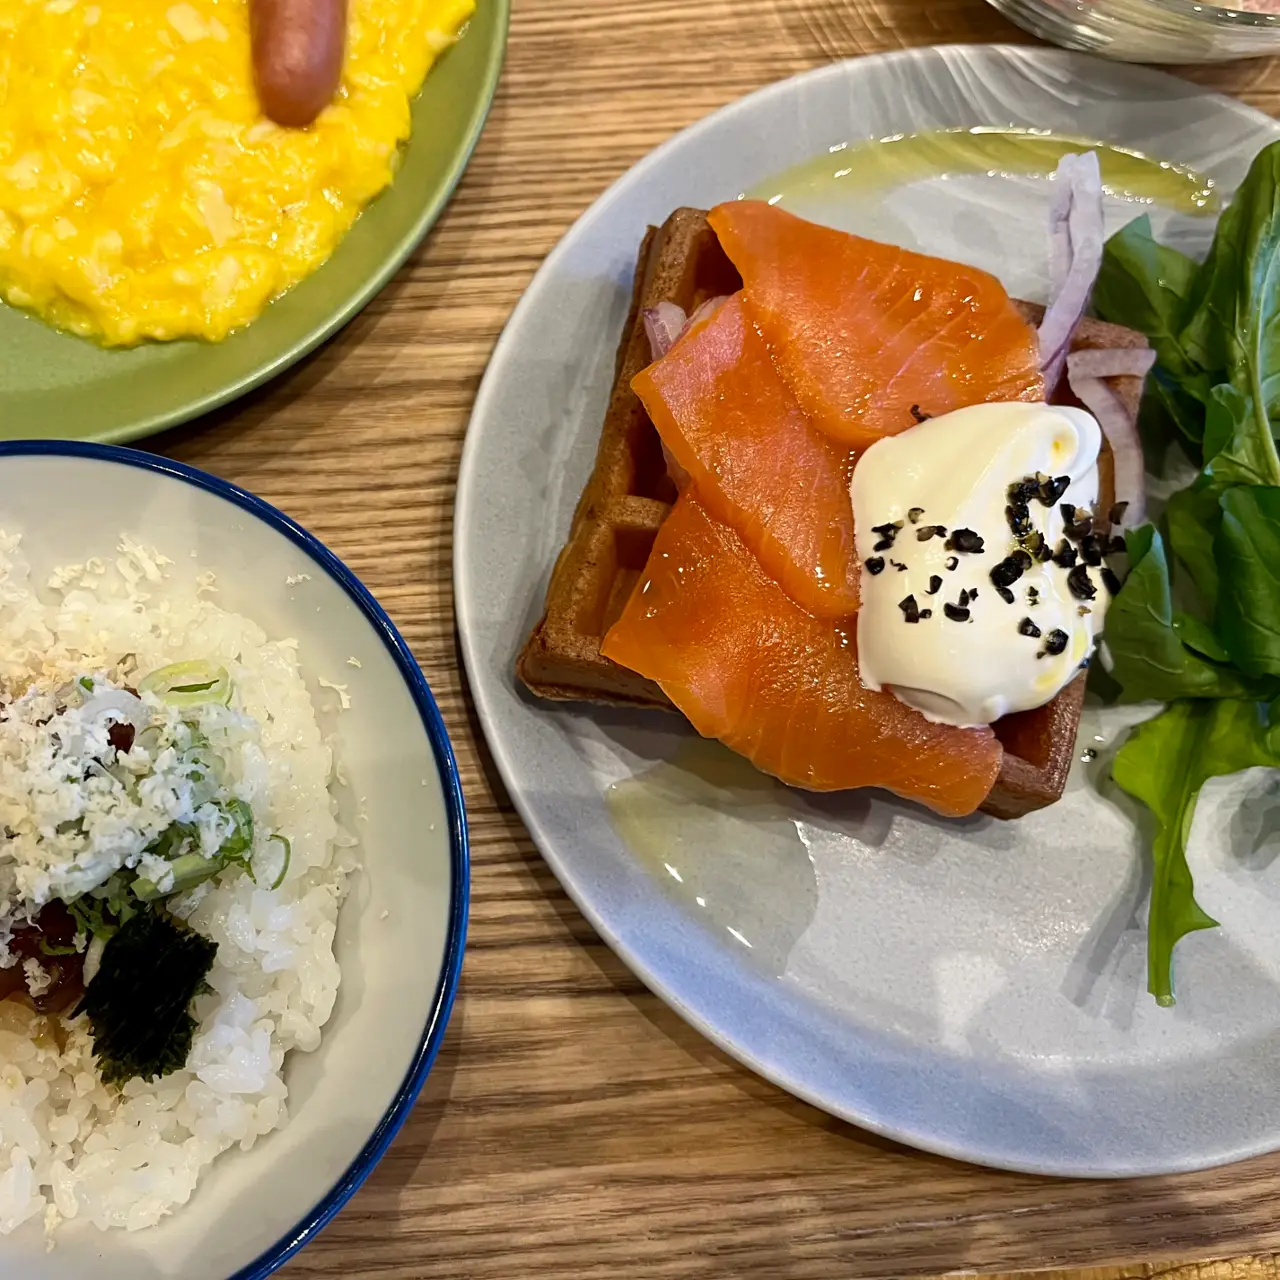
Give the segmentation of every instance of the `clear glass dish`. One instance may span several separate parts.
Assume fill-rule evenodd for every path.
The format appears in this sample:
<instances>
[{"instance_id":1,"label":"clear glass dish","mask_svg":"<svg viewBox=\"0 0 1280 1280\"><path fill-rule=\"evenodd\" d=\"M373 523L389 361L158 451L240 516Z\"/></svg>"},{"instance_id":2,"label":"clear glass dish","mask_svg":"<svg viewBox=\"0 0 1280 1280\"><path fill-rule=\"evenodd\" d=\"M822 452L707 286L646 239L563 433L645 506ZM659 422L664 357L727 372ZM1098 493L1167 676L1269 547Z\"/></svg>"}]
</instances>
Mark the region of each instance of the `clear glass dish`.
<instances>
[{"instance_id":1,"label":"clear glass dish","mask_svg":"<svg viewBox=\"0 0 1280 1280\"><path fill-rule=\"evenodd\" d=\"M1272 13L1258 11L1264 0L1256 0L1254 9L1234 9L1188 0L988 0L997 10L1030 32L1062 46L1133 62L1199 63L1280 53L1280 9Z\"/></svg>"}]
</instances>

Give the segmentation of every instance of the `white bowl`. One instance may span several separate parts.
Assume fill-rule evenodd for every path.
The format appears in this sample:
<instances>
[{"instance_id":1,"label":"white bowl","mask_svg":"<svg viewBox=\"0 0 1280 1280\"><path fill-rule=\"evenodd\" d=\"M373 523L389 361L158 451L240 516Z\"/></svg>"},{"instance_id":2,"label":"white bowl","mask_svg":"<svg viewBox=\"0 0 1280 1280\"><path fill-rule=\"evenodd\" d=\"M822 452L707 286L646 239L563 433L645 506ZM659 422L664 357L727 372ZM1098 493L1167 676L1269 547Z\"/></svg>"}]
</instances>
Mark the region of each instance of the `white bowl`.
<instances>
[{"instance_id":1,"label":"white bowl","mask_svg":"<svg viewBox=\"0 0 1280 1280\"><path fill-rule=\"evenodd\" d=\"M0 528L21 533L38 582L53 565L110 555L125 532L174 559L216 573L219 605L254 618L273 637L297 637L301 664L324 727L336 733L349 787L338 789L343 820L361 837L363 866L340 915L335 950L343 972L337 1006L317 1052L291 1054L286 1067L291 1121L245 1154L234 1148L213 1162L188 1205L156 1227L132 1234L102 1231L78 1219L63 1226L50 1253L39 1225L28 1224L0 1242L0 1276L37 1280L152 1280L258 1280L312 1238L363 1181L412 1107L441 1042L461 969L468 903L468 855L462 794L446 730L423 675L388 617L354 576L314 538L268 504L214 477L158 457L121 448L43 441L0 444ZM319 677L348 686L351 707L342 711Z\"/></svg>"}]
</instances>

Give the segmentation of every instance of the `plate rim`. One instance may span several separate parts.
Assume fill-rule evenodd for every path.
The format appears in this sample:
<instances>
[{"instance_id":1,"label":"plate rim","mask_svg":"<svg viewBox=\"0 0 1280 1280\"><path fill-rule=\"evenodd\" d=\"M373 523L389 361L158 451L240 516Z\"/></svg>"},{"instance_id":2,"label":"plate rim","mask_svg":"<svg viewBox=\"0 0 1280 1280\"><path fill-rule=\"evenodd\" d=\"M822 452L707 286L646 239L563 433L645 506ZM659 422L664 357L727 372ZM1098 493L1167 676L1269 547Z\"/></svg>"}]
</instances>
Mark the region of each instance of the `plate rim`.
<instances>
[{"instance_id":1,"label":"plate rim","mask_svg":"<svg viewBox=\"0 0 1280 1280\"><path fill-rule=\"evenodd\" d=\"M166 457L111 444L83 441L35 440L0 441L0 459L21 456L61 456L103 461L156 473L212 494L256 518L291 541L344 591L387 649L415 705L430 744L442 792L449 834L450 898L446 936L440 974L420 1040L402 1080L366 1142L316 1205L253 1261L230 1275L227 1280L264 1280L319 1234L369 1176L407 1119L438 1055L456 998L462 968L469 915L470 887L470 851L465 804L459 768L444 719L425 675L393 621L360 579L317 537L269 502L223 478Z\"/></svg>"},{"instance_id":2,"label":"plate rim","mask_svg":"<svg viewBox=\"0 0 1280 1280\"><path fill-rule=\"evenodd\" d=\"M760 1060L687 1005L678 991L665 988L639 955L619 937L560 859L518 783L505 744L494 730L483 656L475 646L471 593L457 589L468 577L469 546L463 532L481 498L470 478L480 446L473 424L491 413L489 401L498 397L499 371L517 350L515 334L526 314L536 311L532 300L540 282L553 275L582 228L642 174L665 163L693 135L716 124L736 112L791 92L795 83L840 75L852 63L890 65L927 55L991 57L1036 66L1068 67L1073 63L1117 65L1089 53L1040 46L1002 42L945 44L890 50L822 64L762 86L725 104L672 134L613 181L571 225L546 257L512 311L493 350L474 401L459 466L453 524L453 573L458 637L466 681L487 744L511 800L539 852L568 896L603 940L642 983L691 1026L742 1066L804 1101L866 1131L921 1151L985 1167L1057 1178L1095 1178L1113 1180L1212 1169L1280 1148L1280 1136L1213 1155L1125 1165L1079 1161L1054 1165L940 1139L924 1129L895 1124L839 1105L785 1071ZM1124 73L1136 83L1184 85L1236 112L1244 111L1274 126L1278 122L1233 96L1206 89L1176 75L1145 66L1123 64Z\"/></svg>"},{"instance_id":3,"label":"plate rim","mask_svg":"<svg viewBox=\"0 0 1280 1280\"><path fill-rule=\"evenodd\" d=\"M504 64L509 37L511 0L476 0L494 10L494 32L485 56L484 74L466 126L457 139L444 178L376 270L345 298L342 304L325 315L300 338L233 381L200 396L127 423L75 437L82 442L123 445L186 423L239 399L288 370L351 322L390 282L439 219L452 198L476 148L492 108ZM332 255L315 270L323 270L332 260ZM412 135L404 145L413 146ZM333 254L341 253L340 241Z\"/></svg>"}]
</instances>

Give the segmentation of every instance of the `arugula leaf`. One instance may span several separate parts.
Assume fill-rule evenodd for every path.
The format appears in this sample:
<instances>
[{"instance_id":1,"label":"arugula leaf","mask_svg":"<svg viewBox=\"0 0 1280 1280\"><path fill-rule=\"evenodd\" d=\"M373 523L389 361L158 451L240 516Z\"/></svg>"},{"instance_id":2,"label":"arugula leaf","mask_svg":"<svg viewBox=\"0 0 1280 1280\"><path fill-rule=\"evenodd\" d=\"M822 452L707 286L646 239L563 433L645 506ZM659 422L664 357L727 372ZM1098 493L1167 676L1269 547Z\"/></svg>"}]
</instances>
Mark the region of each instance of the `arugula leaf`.
<instances>
[{"instance_id":1,"label":"arugula leaf","mask_svg":"<svg viewBox=\"0 0 1280 1280\"><path fill-rule=\"evenodd\" d=\"M1180 346L1194 367L1216 374L1214 381L1229 380L1248 400L1259 434L1271 434L1270 420L1280 409L1280 144L1272 143L1256 156L1246 177L1219 220L1209 255L1196 275L1187 298L1187 322L1179 336Z\"/></svg>"},{"instance_id":2,"label":"arugula leaf","mask_svg":"<svg viewBox=\"0 0 1280 1280\"><path fill-rule=\"evenodd\" d=\"M1238 698L1250 696L1251 690L1232 668L1209 660L1201 652L1210 646L1204 635L1205 627L1195 619L1174 609L1167 557L1162 538L1154 526L1145 525L1129 534L1127 540L1132 567L1123 588L1109 608L1106 627L1107 644L1113 663L1112 675L1122 685L1125 701L1166 700L1177 698Z\"/></svg>"},{"instance_id":3,"label":"arugula leaf","mask_svg":"<svg viewBox=\"0 0 1280 1280\"><path fill-rule=\"evenodd\" d=\"M1220 497L1222 520L1213 544L1220 578L1216 623L1217 633L1239 670L1253 676L1280 676L1280 488L1254 486L1228 488Z\"/></svg>"},{"instance_id":4,"label":"arugula leaf","mask_svg":"<svg viewBox=\"0 0 1280 1280\"><path fill-rule=\"evenodd\" d=\"M1188 298L1199 266L1192 259L1173 248L1159 244L1153 237L1149 216L1144 215L1127 224L1106 242L1100 273L1093 292L1093 304L1101 317L1140 331L1147 336L1163 369L1181 386L1201 399L1207 399L1209 384L1204 369L1187 354L1180 337Z\"/></svg>"},{"instance_id":5,"label":"arugula leaf","mask_svg":"<svg viewBox=\"0 0 1280 1280\"><path fill-rule=\"evenodd\" d=\"M1280 762L1268 737L1270 727L1264 706L1251 701L1175 701L1160 715L1135 729L1113 761L1112 775L1117 784L1152 810L1158 825L1152 851L1154 865L1148 921L1148 989L1161 1006L1174 1004L1172 962L1175 945L1187 933L1217 925L1196 903L1192 876L1186 858L1186 846L1199 794L1206 780L1259 765L1276 767Z\"/></svg>"}]
</instances>

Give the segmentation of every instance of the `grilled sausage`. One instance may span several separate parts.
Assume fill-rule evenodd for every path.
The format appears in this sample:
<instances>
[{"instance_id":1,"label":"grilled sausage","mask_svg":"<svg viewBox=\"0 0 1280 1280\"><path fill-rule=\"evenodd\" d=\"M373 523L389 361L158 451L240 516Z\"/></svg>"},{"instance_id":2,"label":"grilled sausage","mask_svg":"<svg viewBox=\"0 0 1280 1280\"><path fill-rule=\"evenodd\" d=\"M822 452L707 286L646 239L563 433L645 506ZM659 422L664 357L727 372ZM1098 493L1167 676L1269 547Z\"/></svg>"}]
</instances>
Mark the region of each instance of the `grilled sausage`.
<instances>
[{"instance_id":1,"label":"grilled sausage","mask_svg":"<svg viewBox=\"0 0 1280 1280\"><path fill-rule=\"evenodd\" d=\"M266 116L285 127L306 127L332 100L341 79L347 22L347 0L250 0L250 23L253 66L258 95Z\"/></svg>"}]
</instances>

